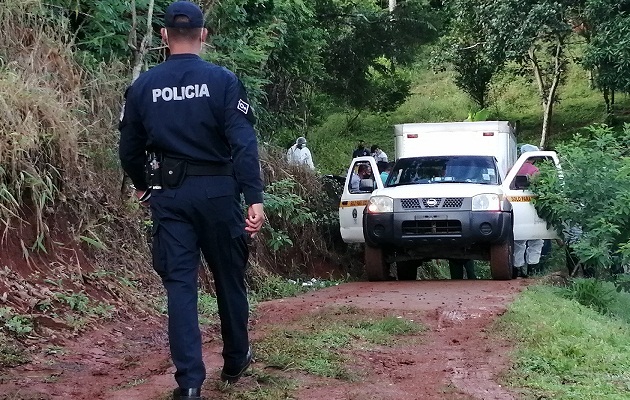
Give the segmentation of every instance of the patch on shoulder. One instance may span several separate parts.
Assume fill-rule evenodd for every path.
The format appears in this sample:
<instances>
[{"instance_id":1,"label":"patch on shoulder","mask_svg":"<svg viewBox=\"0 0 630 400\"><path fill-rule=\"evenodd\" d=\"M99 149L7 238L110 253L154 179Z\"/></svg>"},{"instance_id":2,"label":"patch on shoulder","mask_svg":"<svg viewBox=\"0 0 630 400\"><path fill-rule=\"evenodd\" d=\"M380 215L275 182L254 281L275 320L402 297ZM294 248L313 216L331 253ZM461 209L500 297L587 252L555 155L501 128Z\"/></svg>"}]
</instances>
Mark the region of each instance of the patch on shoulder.
<instances>
[{"instance_id":1,"label":"patch on shoulder","mask_svg":"<svg viewBox=\"0 0 630 400\"><path fill-rule=\"evenodd\" d=\"M240 98L237 105L237 109L246 114L248 113L250 106L249 104L241 99Z\"/></svg>"}]
</instances>

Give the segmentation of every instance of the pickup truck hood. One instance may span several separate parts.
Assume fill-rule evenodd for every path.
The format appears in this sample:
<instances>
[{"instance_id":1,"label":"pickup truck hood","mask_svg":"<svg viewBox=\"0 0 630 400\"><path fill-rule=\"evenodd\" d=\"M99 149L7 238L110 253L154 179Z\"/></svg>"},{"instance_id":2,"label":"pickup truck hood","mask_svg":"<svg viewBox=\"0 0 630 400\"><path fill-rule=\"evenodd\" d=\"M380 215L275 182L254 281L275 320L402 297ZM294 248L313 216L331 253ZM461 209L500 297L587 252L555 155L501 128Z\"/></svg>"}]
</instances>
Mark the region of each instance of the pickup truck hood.
<instances>
[{"instance_id":1,"label":"pickup truck hood","mask_svg":"<svg viewBox=\"0 0 630 400\"><path fill-rule=\"evenodd\" d=\"M388 196L394 198L425 198L434 197L438 198L447 197L462 197L467 198L478 194L487 193L503 194L502 186L496 185L467 183L433 183L431 184L419 184L394 187L388 187L374 191L371 196Z\"/></svg>"}]
</instances>

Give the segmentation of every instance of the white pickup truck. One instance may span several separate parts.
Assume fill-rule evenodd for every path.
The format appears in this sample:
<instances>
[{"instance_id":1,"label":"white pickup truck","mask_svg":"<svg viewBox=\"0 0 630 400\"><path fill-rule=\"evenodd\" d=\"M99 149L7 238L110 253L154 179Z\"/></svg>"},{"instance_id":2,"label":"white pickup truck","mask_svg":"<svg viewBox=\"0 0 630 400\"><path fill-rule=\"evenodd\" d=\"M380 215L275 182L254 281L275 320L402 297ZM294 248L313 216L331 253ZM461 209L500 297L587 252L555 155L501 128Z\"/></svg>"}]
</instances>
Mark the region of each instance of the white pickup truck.
<instances>
[{"instance_id":1,"label":"white pickup truck","mask_svg":"<svg viewBox=\"0 0 630 400\"><path fill-rule=\"evenodd\" d=\"M433 259L462 260L466 259L489 260L493 279L507 280L514 278L513 255L513 240L549 239L558 237L537 214L531 202L532 193L527 190L527 176L517 174L525 162L551 161L559 167L557 155L551 151L537 151L524 153L517 160L517 146L512 124L504 121L479 122L427 123L402 124L394 126L396 162L386 180L382 182L374 157L360 157L353 159L349 167L339 209L341 235L346 243L365 243L365 263L368 280L375 281L390 279L390 265L396 262L398 279L416 279L417 268L422 261Z\"/></svg>"}]
</instances>

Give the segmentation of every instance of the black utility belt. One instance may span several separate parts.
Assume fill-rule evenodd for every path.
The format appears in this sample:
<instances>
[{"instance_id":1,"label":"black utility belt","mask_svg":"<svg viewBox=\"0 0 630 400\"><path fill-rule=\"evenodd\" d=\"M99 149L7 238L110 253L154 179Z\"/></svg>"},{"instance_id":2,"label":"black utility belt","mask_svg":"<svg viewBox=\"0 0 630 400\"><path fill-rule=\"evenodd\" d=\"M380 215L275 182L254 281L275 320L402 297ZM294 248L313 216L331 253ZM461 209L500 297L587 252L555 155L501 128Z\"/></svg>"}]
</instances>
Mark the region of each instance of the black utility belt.
<instances>
[{"instance_id":1,"label":"black utility belt","mask_svg":"<svg viewBox=\"0 0 630 400\"><path fill-rule=\"evenodd\" d=\"M233 168L232 164L201 165L195 164L187 163L186 167L186 176L229 176L233 175Z\"/></svg>"},{"instance_id":2,"label":"black utility belt","mask_svg":"<svg viewBox=\"0 0 630 400\"><path fill-rule=\"evenodd\" d=\"M154 163L152 168L149 162L147 170L151 172L149 185L154 189L169 188L177 188L181 186L186 176L233 176L233 166L231 163L225 164L213 164L209 163L203 164L193 163L186 160L167 157L165 155L158 163Z\"/></svg>"}]
</instances>

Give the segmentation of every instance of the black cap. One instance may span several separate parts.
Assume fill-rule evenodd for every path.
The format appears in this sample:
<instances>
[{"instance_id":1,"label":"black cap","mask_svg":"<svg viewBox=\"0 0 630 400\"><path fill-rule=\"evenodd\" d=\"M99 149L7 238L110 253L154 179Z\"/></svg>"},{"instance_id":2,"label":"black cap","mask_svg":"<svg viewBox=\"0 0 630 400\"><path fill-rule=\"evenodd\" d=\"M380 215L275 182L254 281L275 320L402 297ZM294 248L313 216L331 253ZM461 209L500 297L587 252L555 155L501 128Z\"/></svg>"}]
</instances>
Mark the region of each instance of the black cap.
<instances>
[{"instance_id":1,"label":"black cap","mask_svg":"<svg viewBox=\"0 0 630 400\"><path fill-rule=\"evenodd\" d=\"M170 28L200 28L204 26L203 13L198 5L188 1L177 1L170 4L165 11L164 22L165 27ZM184 16L188 18L188 22L174 22L177 16Z\"/></svg>"}]
</instances>

